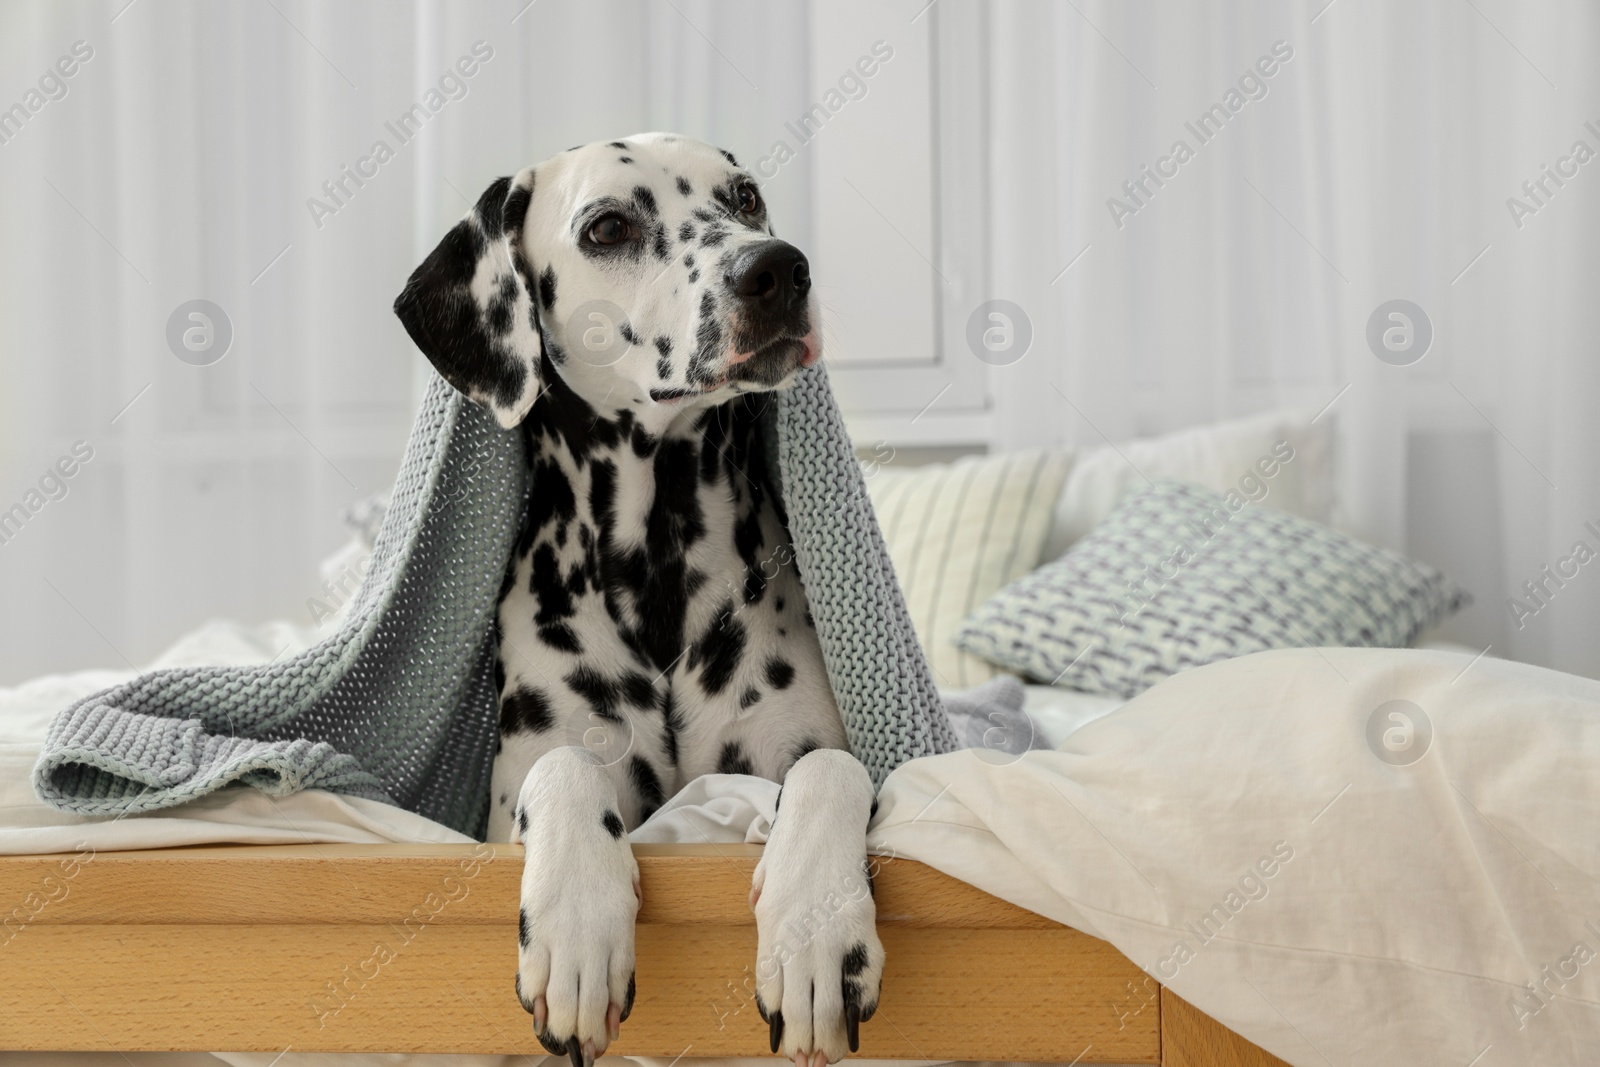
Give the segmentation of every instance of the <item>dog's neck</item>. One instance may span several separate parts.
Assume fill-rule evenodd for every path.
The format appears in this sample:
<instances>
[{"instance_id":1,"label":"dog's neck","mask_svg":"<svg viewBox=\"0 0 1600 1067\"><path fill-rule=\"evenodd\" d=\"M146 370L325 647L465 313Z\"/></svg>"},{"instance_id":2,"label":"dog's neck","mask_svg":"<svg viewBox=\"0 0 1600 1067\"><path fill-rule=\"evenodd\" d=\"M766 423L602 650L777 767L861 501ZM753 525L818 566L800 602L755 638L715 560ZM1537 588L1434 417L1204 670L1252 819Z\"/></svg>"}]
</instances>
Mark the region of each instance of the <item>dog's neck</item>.
<instances>
[{"instance_id":1,"label":"dog's neck","mask_svg":"<svg viewBox=\"0 0 1600 1067\"><path fill-rule=\"evenodd\" d=\"M540 433L565 446L581 464L595 447L609 448L614 440L631 440L633 457L648 464L655 444L663 440L691 441L698 453L708 441L725 450L731 437L745 437L739 428L753 421L777 400L774 392L720 392L704 396L689 396L663 403L599 389L595 384L561 374L545 357L541 370L546 385L523 424L531 444L538 445Z\"/></svg>"}]
</instances>

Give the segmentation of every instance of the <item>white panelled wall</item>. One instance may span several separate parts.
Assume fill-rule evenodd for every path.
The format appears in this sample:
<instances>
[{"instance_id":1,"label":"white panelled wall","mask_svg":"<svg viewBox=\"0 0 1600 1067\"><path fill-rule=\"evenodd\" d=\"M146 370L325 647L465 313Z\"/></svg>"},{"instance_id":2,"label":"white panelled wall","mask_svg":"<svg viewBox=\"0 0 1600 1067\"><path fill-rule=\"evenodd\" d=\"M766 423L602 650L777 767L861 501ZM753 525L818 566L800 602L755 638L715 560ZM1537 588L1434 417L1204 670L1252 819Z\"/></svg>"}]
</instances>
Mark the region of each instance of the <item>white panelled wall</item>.
<instances>
[{"instance_id":1,"label":"white panelled wall","mask_svg":"<svg viewBox=\"0 0 1600 1067\"><path fill-rule=\"evenodd\" d=\"M1600 563L1578 564L1577 541L1599 552L1600 451L1599 303L1591 297L1600 267L1600 167L1570 160L1576 140L1600 153L1600 88L1590 56L1600 40L1600 13L1549 3L1218 3L1177 7L1143 3L1041 3L935 4L931 137L937 146L930 277L943 298L940 377L872 388L838 375L859 445L908 458L908 447L951 444L989 450L1056 442L1094 446L1291 404L1336 422L1341 523L1354 534L1442 567L1473 591L1477 602L1448 625L1446 635L1505 656L1600 676ZM994 297L1020 304L1034 328L1028 354L1008 366L982 365L965 346L966 315ZM1365 339L1369 315L1395 297L1420 304L1436 334L1427 356L1407 367L1380 362ZM1560 187L1548 179L1541 209L1515 220L1507 202L1548 163L1570 173ZM825 171L816 177L819 217L853 194ZM1190 127L1232 89L1238 102L1203 140ZM910 153L882 152L876 164L915 182ZM1161 164L1181 138L1192 157ZM1169 172L1158 185L1145 165Z\"/></svg>"}]
</instances>

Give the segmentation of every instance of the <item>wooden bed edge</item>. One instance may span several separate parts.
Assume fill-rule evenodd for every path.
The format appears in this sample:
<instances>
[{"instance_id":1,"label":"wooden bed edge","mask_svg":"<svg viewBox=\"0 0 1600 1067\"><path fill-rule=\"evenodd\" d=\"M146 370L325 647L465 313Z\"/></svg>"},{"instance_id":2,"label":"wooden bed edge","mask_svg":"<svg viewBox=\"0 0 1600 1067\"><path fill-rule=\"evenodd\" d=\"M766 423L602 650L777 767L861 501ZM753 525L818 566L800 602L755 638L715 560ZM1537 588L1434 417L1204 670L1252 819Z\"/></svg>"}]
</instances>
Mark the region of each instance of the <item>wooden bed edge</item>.
<instances>
[{"instance_id":1,"label":"wooden bed edge","mask_svg":"<svg viewBox=\"0 0 1600 1067\"><path fill-rule=\"evenodd\" d=\"M1163 1067L1291 1067L1287 1063L1250 1042L1163 987L1160 998L1162 1058Z\"/></svg>"},{"instance_id":2,"label":"wooden bed edge","mask_svg":"<svg viewBox=\"0 0 1600 1067\"><path fill-rule=\"evenodd\" d=\"M0 857L0 902L16 901L9 912L0 909L0 945L20 926L118 924L149 925L214 924L285 925L402 923L412 918L430 891L448 902L448 907L427 908L429 925L503 925L514 916L524 857L520 844L309 844L299 845L218 846ZM645 896L637 921L642 924L754 926L747 893L763 847L752 844L639 844L633 846ZM880 926L1065 930L1053 921L999 899L914 861L870 856Z\"/></svg>"},{"instance_id":3,"label":"wooden bed edge","mask_svg":"<svg viewBox=\"0 0 1600 1067\"><path fill-rule=\"evenodd\" d=\"M0 1014L0 1048L23 1050L482 1052L543 1054L511 989L522 850L510 845L296 845L201 847L0 858L0 983L17 1009ZM862 1028L862 1057L1268 1067L1278 1062L1160 987L1111 945L1027 911L914 861L884 858L874 866L879 926L889 957L878 1018ZM748 1056L769 1054L753 997L755 931L746 896L760 845L636 845L644 894L636 942L639 999L614 1053L644 1055Z\"/></svg>"}]
</instances>

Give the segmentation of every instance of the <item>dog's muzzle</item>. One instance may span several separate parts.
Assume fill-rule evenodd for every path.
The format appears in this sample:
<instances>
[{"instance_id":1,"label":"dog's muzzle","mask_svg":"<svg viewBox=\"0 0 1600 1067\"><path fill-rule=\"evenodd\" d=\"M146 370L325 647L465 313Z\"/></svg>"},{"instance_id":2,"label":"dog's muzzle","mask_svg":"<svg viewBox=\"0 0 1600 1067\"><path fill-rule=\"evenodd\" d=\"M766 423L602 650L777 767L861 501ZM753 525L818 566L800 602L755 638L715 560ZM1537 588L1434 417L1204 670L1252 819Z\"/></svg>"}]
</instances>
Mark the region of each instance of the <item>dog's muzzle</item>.
<instances>
[{"instance_id":1,"label":"dog's muzzle","mask_svg":"<svg viewBox=\"0 0 1600 1067\"><path fill-rule=\"evenodd\" d=\"M799 366L810 366L818 357L809 308L811 281L808 259L799 249L785 241L774 239L755 243L743 250L725 277L737 303L733 350L727 363L732 379L775 383Z\"/></svg>"}]
</instances>

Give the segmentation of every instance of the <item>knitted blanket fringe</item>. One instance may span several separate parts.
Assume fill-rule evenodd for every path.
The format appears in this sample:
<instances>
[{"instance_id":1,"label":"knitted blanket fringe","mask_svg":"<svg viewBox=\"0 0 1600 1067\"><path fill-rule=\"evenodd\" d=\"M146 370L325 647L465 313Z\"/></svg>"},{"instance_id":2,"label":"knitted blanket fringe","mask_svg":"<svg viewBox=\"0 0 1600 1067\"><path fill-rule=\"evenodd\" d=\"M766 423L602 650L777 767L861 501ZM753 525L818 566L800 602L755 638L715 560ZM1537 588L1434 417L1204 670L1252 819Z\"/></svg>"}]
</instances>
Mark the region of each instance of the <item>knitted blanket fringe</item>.
<instances>
[{"instance_id":1,"label":"knitted blanket fringe","mask_svg":"<svg viewBox=\"0 0 1600 1067\"><path fill-rule=\"evenodd\" d=\"M476 837L484 833L497 725L494 616L500 587L525 509L528 466L520 433L502 428L435 375L421 405L363 583L337 632L295 657L262 666L161 669L84 698L56 715L32 775L37 794L52 807L84 815L119 816L167 808L240 782L277 797L313 787L392 803ZM824 368L805 370L762 416L789 522L789 532L850 746L878 785L901 762L959 747L913 630Z\"/></svg>"}]
</instances>

